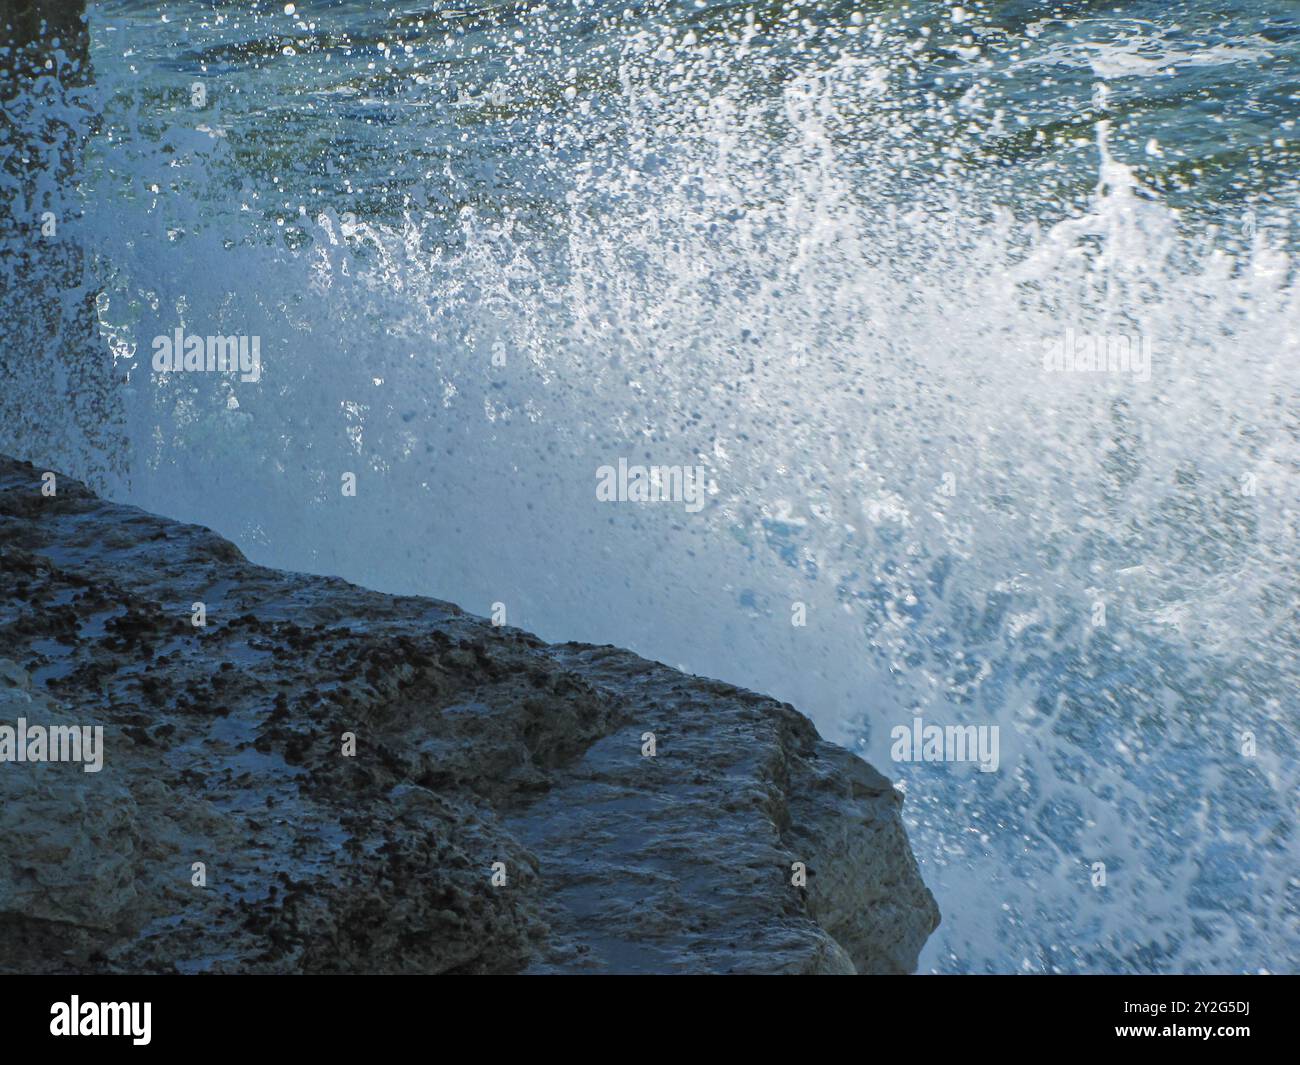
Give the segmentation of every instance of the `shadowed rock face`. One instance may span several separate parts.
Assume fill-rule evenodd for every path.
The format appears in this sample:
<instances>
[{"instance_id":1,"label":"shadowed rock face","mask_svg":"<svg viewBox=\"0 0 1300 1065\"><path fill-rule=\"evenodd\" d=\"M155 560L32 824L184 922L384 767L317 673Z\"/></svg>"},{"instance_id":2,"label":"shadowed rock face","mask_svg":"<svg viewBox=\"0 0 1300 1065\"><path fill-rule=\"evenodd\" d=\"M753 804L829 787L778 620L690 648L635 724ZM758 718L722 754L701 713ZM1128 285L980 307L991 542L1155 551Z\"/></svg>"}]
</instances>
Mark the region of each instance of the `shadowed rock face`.
<instances>
[{"instance_id":1,"label":"shadowed rock face","mask_svg":"<svg viewBox=\"0 0 1300 1065\"><path fill-rule=\"evenodd\" d=\"M690 676L610 646L549 645L520 630L493 627L445 602L372 593L339 580L261 569L213 532L106 502L64 476L45 497L39 468L0 457L0 723L103 725L104 769L88 774L81 763L0 762L0 970L23 972L207 971L224 972L909 972L939 915L912 857L899 816L901 797L870 765L819 738L812 724L788 705L718 682ZM792 863L806 863L807 888L792 885ZM196 602L206 606L206 627L191 624ZM654 733L657 754L643 756L643 733ZM343 755L344 733L356 735L355 757ZM493 886L493 863L504 863L505 884ZM195 886L195 863L203 862L207 886Z\"/></svg>"}]
</instances>

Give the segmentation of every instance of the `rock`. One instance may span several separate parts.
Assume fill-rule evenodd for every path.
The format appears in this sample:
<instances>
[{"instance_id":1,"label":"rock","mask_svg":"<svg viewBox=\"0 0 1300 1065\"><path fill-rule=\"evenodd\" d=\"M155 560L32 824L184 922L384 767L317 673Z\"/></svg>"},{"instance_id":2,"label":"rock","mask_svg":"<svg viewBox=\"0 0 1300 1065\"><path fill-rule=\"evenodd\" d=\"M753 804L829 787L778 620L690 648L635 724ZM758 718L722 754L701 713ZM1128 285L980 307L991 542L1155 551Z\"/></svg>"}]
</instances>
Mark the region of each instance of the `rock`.
<instances>
[{"instance_id":1,"label":"rock","mask_svg":"<svg viewBox=\"0 0 1300 1065\"><path fill-rule=\"evenodd\" d=\"M261 569L216 534L105 501L63 475L54 496L41 495L41 470L0 456L0 725L71 723L104 727L104 769L88 774L80 764L0 762L0 972L909 972L939 913L916 868L899 815L901 795L867 763L826 742L793 707L720 682L690 676L613 647L550 644L431 599L382 595L334 579ZM205 604L206 626L191 624L195 602Z\"/></svg>"}]
</instances>

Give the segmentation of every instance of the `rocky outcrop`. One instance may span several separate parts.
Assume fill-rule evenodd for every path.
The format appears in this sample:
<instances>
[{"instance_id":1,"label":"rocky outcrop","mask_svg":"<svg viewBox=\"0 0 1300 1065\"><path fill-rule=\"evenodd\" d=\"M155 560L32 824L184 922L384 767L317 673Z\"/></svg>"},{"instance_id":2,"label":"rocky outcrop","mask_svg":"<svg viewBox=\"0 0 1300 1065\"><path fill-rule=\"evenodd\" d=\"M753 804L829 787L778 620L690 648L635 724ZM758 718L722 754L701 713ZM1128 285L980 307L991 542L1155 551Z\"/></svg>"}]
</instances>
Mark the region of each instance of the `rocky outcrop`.
<instances>
[{"instance_id":1,"label":"rocky outcrop","mask_svg":"<svg viewBox=\"0 0 1300 1065\"><path fill-rule=\"evenodd\" d=\"M261 569L213 532L107 502L62 475L44 495L41 469L0 457L0 724L103 726L103 770L75 762L0 761L0 970L14 972L910 972L939 915L912 857L899 815L901 795L871 766L824 740L794 708L717 681L687 675L612 647L548 643L433 600L382 595L334 579Z\"/></svg>"}]
</instances>

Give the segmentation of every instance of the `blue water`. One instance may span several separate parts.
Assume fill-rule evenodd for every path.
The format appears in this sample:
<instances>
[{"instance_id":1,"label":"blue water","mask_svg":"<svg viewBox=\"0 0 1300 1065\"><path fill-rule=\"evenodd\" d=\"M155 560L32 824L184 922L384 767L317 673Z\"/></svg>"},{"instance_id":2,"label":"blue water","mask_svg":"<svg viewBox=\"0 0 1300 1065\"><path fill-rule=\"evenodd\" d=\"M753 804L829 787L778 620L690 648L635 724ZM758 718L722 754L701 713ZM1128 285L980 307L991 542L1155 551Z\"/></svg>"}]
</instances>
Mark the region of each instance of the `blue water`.
<instances>
[{"instance_id":1,"label":"blue water","mask_svg":"<svg viewBox=\"0 0 1300 1065\"><path fill-rule=\"evenodd\" d=\"M85 476L118 498L219 529L258 561L451 600L551 638L608 642L788 699L899 782L914 850L945 916L920 965L932 972L1296 971L1300 948L1297 842L1297 555L1300 317L1295 279L1300 12L1280 2L1120 4L604 4L383 8L362 4L93 4L87 85L5 104L15 123L0 146L15 216L55 209L94 308L92 338L70 309L55 340L37 332L16 285L2 296L10 341L50 353L16 365L4 396L0 448ZM177 328L262 338L263 380L152 374L150 341ZM595 469L618 460L703 466L715 489L703 510L598 502ZM931 722L999 726L1000 768L891 761L890 730L919 714ZM1067 331L1148 338L1150 376L1045 374L1042 343ZM58 179L59 151L28 161L52 115L79 145L73 179ZM64 404L70 380L103 402ZM340 494L342 473L357 474L356 498Z\"/></svg>"}]
</instances>

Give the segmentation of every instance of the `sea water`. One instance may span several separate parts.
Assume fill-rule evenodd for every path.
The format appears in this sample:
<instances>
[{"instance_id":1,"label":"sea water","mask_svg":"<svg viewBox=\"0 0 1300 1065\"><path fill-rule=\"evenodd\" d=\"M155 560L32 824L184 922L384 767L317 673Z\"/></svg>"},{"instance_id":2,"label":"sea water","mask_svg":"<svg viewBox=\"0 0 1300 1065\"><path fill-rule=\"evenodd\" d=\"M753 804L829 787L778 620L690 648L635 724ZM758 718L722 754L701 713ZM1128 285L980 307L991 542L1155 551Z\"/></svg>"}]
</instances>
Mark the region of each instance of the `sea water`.
<instances>
[{"instance_id":1,"label":"sea water","mask_svg":"<svg viewBox=\"0 0 1300 1065\"><path fill-rule=\"evenodd\" d=\"M787 699L898 782L913 849L944 916L921 958L921 972L1295 971L1300 957L1297 803L1297 519L1300 514L1300 307L1295 280L1300 14L1281 2L1019 3L481 3L460 5L92 3L88 83L65 93L46 83L7 103L4 180L19 222L51 211L78 257L82 288L63 298L93 307L93 328L37 334L13 285L3 295L9 366L0 449L89 480L113 497L220 531L256 561L444 599L551 639L607 643ZM258 378L153 367L156 337L259 338ZM917 723L997 732L996 770L962 758L891 757L891 732ZM602 469L692 470L701 503L599 491ZM19 224L6 241L37 240Z\"/></svg>"}]
</instances>

